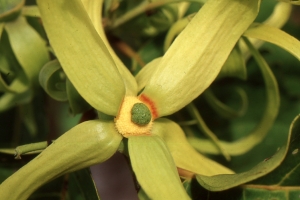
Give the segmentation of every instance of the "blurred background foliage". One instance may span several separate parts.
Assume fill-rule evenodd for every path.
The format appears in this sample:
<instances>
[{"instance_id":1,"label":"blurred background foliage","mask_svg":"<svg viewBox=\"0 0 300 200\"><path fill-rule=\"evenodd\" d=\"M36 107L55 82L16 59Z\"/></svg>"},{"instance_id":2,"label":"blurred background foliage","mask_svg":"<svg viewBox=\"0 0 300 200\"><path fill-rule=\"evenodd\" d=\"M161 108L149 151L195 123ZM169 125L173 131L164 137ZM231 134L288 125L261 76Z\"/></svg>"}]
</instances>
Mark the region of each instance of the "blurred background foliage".
<instances>
[{"instance_id":1,"label":"blurred background foliage","mask_svg":"<svg viewBox=\"0 0 300 200\"><path fill-rule=\"evenodd\" d=\"M95 117L95 113L91 108L80 96L64 74L49 45L40 19L38 10L33 0L0 1L0 124L1 128L0 135L0 182L34 157L34 155L24 155L21 160L15 160L12 154L15 147L25 144L42 141L50 142L81 121ZM162 56L165 50L165 40L171 26L185 16L191 17L202 6L204 1L182 2L174 4L166 4L162 6L157 1L153 8L139 13L136 17L125 16L128 11L144 6L141 0L120 1L116 0L106 0L103 12L103 23L109 40L118 55L133 74L137 74L144 65L157 57ZM232 141L247 135L259 122L266 106L266 90L263 77L255 60L251 56L246 62L246 77L242 75L234 77L220 76L208 89L224 104L235 110L244 109L236 116L224 117L224 113L216 111L209 103L207 95L201 95L193 103L193 108L200 112L207 127L221 140ZM260 54L265 58L277 80L280 93L280 106L278 116L267 136L257 145L245 154L231 157L230 161L222 155L206 155L238 172L243 172L250 169L258 163L271 156L286 142L291 122L300 113L300 84L299 80L300 70L300 63L296 58L280 48L271 44L265 43L259 49ZM137 199L136 192L138 186L131 171L128 160L120 154L116 155L103 164L92 168L93 175L102 199L124 199L127 194L129 199ZM98 199L97 194L88 168L59 178L47 184L38 190L30 199ZM188 135L203 138L208 138L195 122L195 117L187 107L169 117L181 125ZM294 6L289 19L282 29L300 40L300 8ZM271 15L277 2L272 0L264 0L256 22L263 22ZM201 187L193 180L186 184L191 196L195 199L208 195L208 191ZM209 199L218 199L219 195L228 195L228 199L233 199L243 189L233 189L225 193L213 194ZM118 197L116 192L124 195Z\"/></svg>"}]
</instances>

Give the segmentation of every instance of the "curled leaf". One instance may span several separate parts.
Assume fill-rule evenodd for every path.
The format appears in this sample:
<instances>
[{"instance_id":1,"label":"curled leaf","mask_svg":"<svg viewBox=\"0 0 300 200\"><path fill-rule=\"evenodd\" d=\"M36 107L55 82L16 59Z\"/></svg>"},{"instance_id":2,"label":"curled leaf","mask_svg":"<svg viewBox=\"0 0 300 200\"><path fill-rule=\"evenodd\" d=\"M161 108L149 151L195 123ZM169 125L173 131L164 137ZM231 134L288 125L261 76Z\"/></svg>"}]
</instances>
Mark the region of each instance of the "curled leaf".
<instances>
[{"instance_id":1,"label":"curled leaf","mask_svg":"<svg viewBox=\"0 0 300 200\"><path fill-rule=\"evenodd\" d=\"M54 99L60 101L66 101L67 99L65 79L66 78L62 77L63 73L60 63L56 60L54 60L49 62L42 68L40 72L39 79L40 84L49 96L50 96Z\"/></svg>"}]
</instances>

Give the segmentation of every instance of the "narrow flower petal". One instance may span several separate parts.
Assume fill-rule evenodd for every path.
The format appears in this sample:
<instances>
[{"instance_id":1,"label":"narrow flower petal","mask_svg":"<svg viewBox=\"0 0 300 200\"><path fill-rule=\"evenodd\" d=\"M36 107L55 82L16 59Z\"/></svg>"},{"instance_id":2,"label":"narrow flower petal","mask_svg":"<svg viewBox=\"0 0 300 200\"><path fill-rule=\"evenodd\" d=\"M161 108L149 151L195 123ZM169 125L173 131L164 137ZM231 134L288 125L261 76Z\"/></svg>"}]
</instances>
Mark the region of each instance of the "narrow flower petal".
<instances>
[{"instance_id":1,"label":"narrow flower petal","mask_svg":"<svg viewBox=\"0 0 300 200\"><path fill-rule=\"evenodd\" d=\"M278 2L276 6L274 8L273 12L263 23L263 24L274 27L279 28L280 28L285 25L289 18L292 10L292 5L288 4L284 2ZM241 42L240 45L239 43L243 55L246 61L251 55L251 54L248 49L247 45ZM250 38L250 42L257 48L261 47L263 45L264 41L254 38Z\"/></svg>"},{"instance_id":2,"label":"narrow flower petal","mask_svg":"<svg viewBox=\"0 0 300 200\"><path fill-rule=\"evenodd\" d=\"M122 139L122 136L116 132L113 122L104 122L97 120L92 121L88 121L80 124L64 134L54 142L35 158L30 162L16 172L2 183L0 189L1 199L17 200L26 199L39 187L45 183L63 174L78 170L99 163L103 162L112 156L117 150ZM20 185L20 180L25 180Z\"/></svg>"},{"instance_id":3,"label":"narrow flower petal","mask_svg":"<svg viewBox=\"0 0 300 200\"><path fill-rule=\"evenodd\" d=\"M60 1L46 0L39 0L38 3L44 25L51 44L67 76L83 98L95 108L109 115L116 115L125 93L124 84L119 72L105 44L99 36L95 29L80 0L75 0L71 1L65 0Z\"/></svg>"},{"instance_id":4,"label":"narrow flower petal","mask_svg":"<svg viewBox=\"0 0 300 200\"><path fill-rule=\"evenodd\" d=\"M265 137L270 129L273 125L278 114L280 105L280 98L278 85L276 79L267 63L264 59L260 54L249 41L250 40L245 39L245 42L248 46L249 50L252 54L258 65L262 73L264 79L266 91L266 95L267 101L265 109L260 121L252 132L246 136L232 142L220 141L220 145L231 155L240 155L245 153L252 149L255 145L259 144ZM215 154L220 152L209 140L205 140L193 137L188 138L189 142L198 150L202 152L210 153Z\"/></svg>"},{"instance_id":5,"label":"narrow flower petal","mask_svg":"<svg viewBox=\"0 0 300 200\"><path fill-rule=\"evenodd\" d=\"M163 138L167 145L175 162L176 166L182 169L187 170L193 173L198 174L209 176L220 174L232 174L233 171L204 156L200 154L188 143L183 131L177 124L169 120L164 118L160 118L155 121L152 132L153 134L158 135Z\"/></svg>"},{"instance_id":6,"label":"narrow flower petal","mask_svg":"<svg viewBox=\"0 0 300 200\"><path fill-rule=\"evenodd\" d=\"M110 45L106 37L102 24L102 14L103 0L97 0L99 1L91 0L82 0L82 1L95 28L98 33L105 44L108 50L116 64L117 67L119 71L122 76L124 83L125 83L126 93L127 96L136 96L137 94L137 84L133 76L120 59L116 54Z\"/></svg>"},{"instance_id":7,"label":"narrow flower petal","mask_svg":"<svg viewBox=\"0 0 300 200\"><path fill-rule=\"evenodd\" d=\"M159 65L143 91L142 95L151 98L157 108L158 116L163 116L171 114L177 111L186 105L203 92L212 82L216 77L234 46L242 34L254 20L257 15L259 8L260 0L241 0L237 1L227 0L217 1L213 0L209 0L194 17L173 43L162 59Z\"/></svg>"},{"instance_id":8,"label":"narrow flower petal","mask_svg":"<svg viewBox=\"0 0 300 200\"><path fill-rule=\"evenodd\" d=\"M138 85L138 91L141 91L145 86L153 74L153 73L156 69L156 68L161 60L161 58L156 58L150 62L140 70L138 74L136 76L136 81Z\"/></svg>"},{"instance_id":9,"label":"narrow flower petal","mask_svg":"<svg viewBox=\"0 0 300 200\"><path fill-rule=\"evenodd\" d=\"M272 43L284 49L293 55L300 60L300 41L295 38L292 36L277 28L276 28L266 25L255 23L243 34L243 35L247 37L259 39L268 42Z\"/></svg>"},{"instance_id":10,"label":"narrow flower petal","mask_svg":"<svg viewBox=\"0 0 300 200\"><path fill-rule=\"evenodd\" d=\"M166 146L162 140L157 136L136 136L128 138L128 148L131 162L133 170L135 173L138 181L144 191L150 199L176 199L180 200L189 199L189 198L182 185L179 177L173 160Z\"/></svg>"}]
</instances>

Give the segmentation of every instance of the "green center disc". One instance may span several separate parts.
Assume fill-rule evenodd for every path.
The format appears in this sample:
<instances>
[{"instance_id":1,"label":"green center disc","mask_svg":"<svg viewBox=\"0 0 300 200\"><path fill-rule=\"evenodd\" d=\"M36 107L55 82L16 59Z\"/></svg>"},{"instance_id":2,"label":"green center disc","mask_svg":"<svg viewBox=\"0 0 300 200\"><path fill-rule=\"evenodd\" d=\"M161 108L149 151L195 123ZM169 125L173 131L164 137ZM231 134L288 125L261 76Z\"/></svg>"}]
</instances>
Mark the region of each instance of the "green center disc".
<instances>
[{"instance_id":1,"label":"green center disc","mask_svg":"<svg viewBox=\"0 0 300 200\"><path fill-rule=\"evenodd\" d=\"M139 125L147 125L151 120L151 113L149 109L145 104L141 103L138 103L134 104L131 110L131 121L136 124Z\"/></svg>"}]
</instances>

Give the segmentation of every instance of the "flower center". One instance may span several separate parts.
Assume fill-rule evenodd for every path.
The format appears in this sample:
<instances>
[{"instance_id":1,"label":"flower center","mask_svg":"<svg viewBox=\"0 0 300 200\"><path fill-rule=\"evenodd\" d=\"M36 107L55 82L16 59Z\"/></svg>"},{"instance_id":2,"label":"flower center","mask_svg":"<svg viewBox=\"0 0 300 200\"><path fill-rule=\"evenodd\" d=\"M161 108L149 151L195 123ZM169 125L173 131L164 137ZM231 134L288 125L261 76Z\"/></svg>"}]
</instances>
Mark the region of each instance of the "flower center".
<instances>
[{"instance_id":1,"label":"flower center","mask_svg":"<svg viewBox=\"0 0 300 200\"><path fill-rule=\"evenodd\" d=\"M152 127L153 122L153 118L150 110L149 107L136 97L130 96L126 96L123 101L118 115L115 119L115 124L117 131L125 137L127 137L137 135L149 135Z\"/></svg>"},{"instance_id":2,"label":"flower center","mask_svg":"<svg viewBox=\"0 0 300 200\"><path fill-rule=\"evenodd\" d=\"M136 124L141 126L146 125L151 121L151 113L148 107L143 103L137 103L135 104L134 104L131 110L131 121Z\"/></svg>"}]
</instances>

